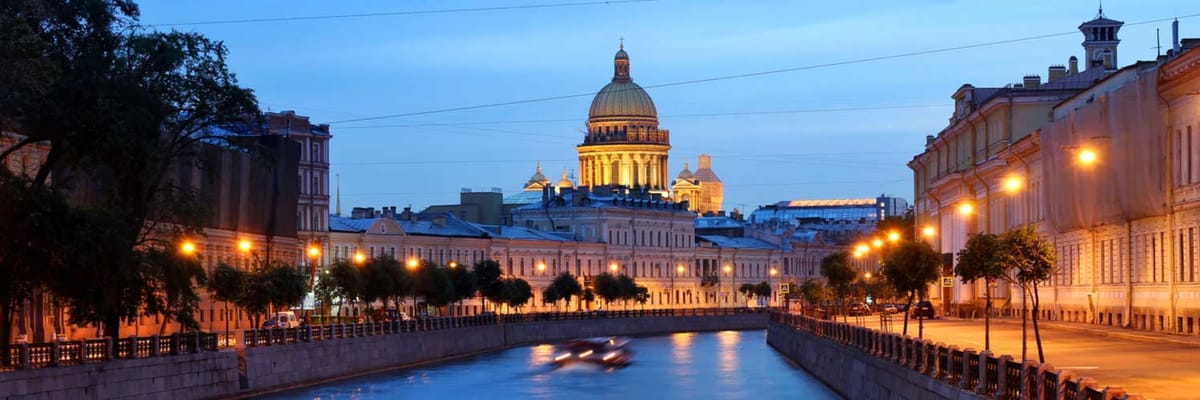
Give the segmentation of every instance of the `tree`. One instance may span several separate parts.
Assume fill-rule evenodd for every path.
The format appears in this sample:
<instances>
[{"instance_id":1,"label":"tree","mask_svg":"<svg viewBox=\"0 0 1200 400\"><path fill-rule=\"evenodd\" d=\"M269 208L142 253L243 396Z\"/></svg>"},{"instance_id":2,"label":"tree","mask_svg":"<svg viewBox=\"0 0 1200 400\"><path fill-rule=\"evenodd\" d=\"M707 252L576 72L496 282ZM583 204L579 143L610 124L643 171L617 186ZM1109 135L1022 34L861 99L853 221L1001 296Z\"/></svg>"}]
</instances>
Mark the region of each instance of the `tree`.
<instances>
[{"instance_id":1,"label":"tree","mask_svg":"<svg viewBox=\"0 0 1200 400\"><path fill-rule=\"evenodd\" d=\"M644 305L649 301L651 297L649 291L647 287L639 285L637 285L634 290L634 294L631 298L640 305L644 310Z\"/></svg>"},{"instance_id":2,"label":"tree","mask_svg":"<svg viewBox=\"0 0 1200 400\"><path fill-rule=\"evenodd\" d=\"M527 281L519 278L513 278L502 281L507 294L506 299L506 303L515 310L518 310L526 304L533 297L532 288Z\"/></svg>"},{"instance_id":3,"label":"tree","mask_svg":"<svg viewBox=\"0 0 1200 400\"><path fill-rule=\"evenodd\" d=\"M754 294L761 299L768 299L772 296L773 290L772 286L766 282L760 282L754 286Z\"/></svg>"},{"instance_id":4,"label":"tree","mask_svg":"<svg viewBox=\"0 0 1200 400\"><path fill-rule=\"evenodd\" d=\"M585 303L585 308L590 309L591 302L595 301L595 294L592 288L585 288L582 293L580 297L581 302Z\"/></svg>"},{"instance_id":5,"label":"tree","mask_svg":"<svg viewBox=\"0 0 1200 400\"><path fill-rule=\"evenodd\" d=\"M837 298L843 315L845 321L845 302L851 288L851 284L857 275L854 270L850 267L849 255L846 251L842 251L825 256L821 261L821 274L826 280L829 287Z\"/></svg>"},{"instance_id":6,"label":"tree","mask_svg":"<svg viewBox=\"0 0 1200 400\"><path fill-rule=\"evenodd\" d=\"M210 278L207 283L207 288L213 299L224 302L225 324L225 334L227 338L229 334L229 304L236 301L238 297L244 293L246 283L246 274L232 266L222 261L213 270Z\"/></svg>"},{"instance_id":7,"label":"tree","mask_svg":"<svg viewBox=\"0 0 1200 400\"><path fill-rule=\"evenodd\" d=\"M570 308L570 301L572 296L578 296L582 293L583 289L577 279L568 272L563 272L554 278L550 286L554 288L559 297L565 300L568 311Z\"/></svg>"},{"instance_id":8,"label":"tree","mask_svg":"<svg viewBox=\"0 0 1200 400\"><path fill-rule=\"evenodd\" d=\"M307 291L307 280L304 274L296 267L281 261L276 261L265 271L271 290L271 307L276 310L287 309L300 304L306 295Z\"/></svg>"},{"instance_id":9,"label":"tree","mask_svg":"<svg viewBox=\"0 0 1200 400\"><path fill-rule=\"evenodd\" d=\"M825 301L828 297L828 292L819 280L812 279L808 279L798 287L799 295L806 304L814 305L818 305Z\"/></svg>"},{"instance_id":10,"label":"tree","mask_svg":"<svg viewBox=\"0 0 1200 400\"><path fill-rule=\"evenodd\" d=\"M70 269L63 264L74 258L62 257L61 249L71 246L72 236L76 236L75 216L61 193L44 188L34 189L29 187L29 180L24 177L11 174L7 168L0 167L0 224L8 238L22 238L23 240L0 240L0 345L12 343L14 311L27 301L32 300L35 289L45 288L53 273ZM0 363L5 363L12 358L4 358Z\"/></svg>"},{"instance_id":11,"label":"tree","mask_svg":"<svg viewBox=\"0 0 1200 400\"><path fill-rule=\"evenodd\" d=\"M366 281L364 275L360 269L343 259L337 259L330 265L327 277L322 281L328 281L330 285L333 297L340 299L339 304L339 317L344 309L341 304L348 300L352 306L359 300L364 298L366 289Z\"/></svg>"},{"instance_id":12,"label":"tree","mask_svg":"<svg viewBox=\"0 0 1200 400\"><path fill-rule=\"evenodd\" d=\"M160 295L146 299L145 314L157 314L163 317L160 324L159 335L165 335L167 324L173 320L179 322L182 331L197 330L201 327L194 317L195 310L199 307L200 298L195 289L206 285L206 275L198 257L194 255L184 254L177 250L164 251L160 248L150 248L145 251L146 262L152 269L151 274L156 277L151 282L151 289ZM181 243L177 240L174 245L167 248L178 249Z\"/></svg>"},{"instance_id":13,"label":"tree","mask_svg":"<svg viewBox=\"0 0 1200 400\"><path fill-rule=\"evenodd\" d=\"M737 291L742 294L749 299L754 297L756 293L755 291L756 287L755 284L749 283L744 283L738 287Z\"/></svg>"},{"instance_id":14,"label":"tree","mask_svg":"<svg viewBox=\"0 0 1200 400\"><path fill-rule=\"evenodd\" d=\"M370 259L360 267L363 284L361 298L365 305L367 314L371 315L374 308L374 303L379 301L386 310L387 300L397 298L396 294L401 291L397 286L404 283L397 281L405 279L399 276L403 273L399 262L393 258L381 255Z\"/></svg>"},{"instance_id":15,"label":"tree","mask_svg":"<svg viewBox=\"0 0 1200 400\"><path fill-rule=\"evenodd\" d=\"M941 256L925 242L909 240L902 242L897 246L884 252L882 257L883 265L880 272L896 292L906 297L906 304L910 310L915 298L924 300L931 283L936 282L939 277L939 267L941 263ZM905 313L903 334L907 335L908 319L909 313ZM923 337L923 319L919 319L920 328L918 337Z\"/></svg>"},{"instance_id":16,"label":"tree","mask_svg":"<svg viewBox=\"0 0 1200 400\"><path fill-rule=\"evenodd\" d=\"M636 300L638 294L636 281L631 277L624 274L617 275L618 298L622 300L623 306L627 309L628 300Z\"/></svg>"},{"instance_id":17,"label":"tree","mask_svg":"<svg viewBox=\"0 0 1200 400\"><path fill-rule=\"evenodd\" d=\"M32 192L68 181L86 182L87 195L74 197L81 224L71 226L79 231L102 235L72 244L74 252L47 286L70 310L70 321L77 324L102 324L105 336L118 337L121 322L134 320L148 310L148 305L172 303L159 288L170 285L155 279L187 274L161 271L175 264L154 265L164 259L146 256L148 251L173 252L159 240L180 233L196 233L201 220L192 217L205 211L192 189L168 172L193 162L191 156L199 142L218 139L204 134L206 128L250 122L259 112L251 91L240 87L225 65L226 47L194 33L144 31L138 24L138 6L126 0L83 0L79 1L7 2L0 6L3 58L19 60L0 75L0 130L18 130L28 138L0 153L0 163L22 148L37 143L49 143L49 152L28 186ZM52 170L56 177L53 183L48 179Z\"/></svg>"},{"instance_id":18,"label":"tree","mask_svg":"<svg viewBox=\"0 0 1200 400\"><path fill-rule=\"evenodd\" d=\"M476 278L472 272L466 268L461 266L449 269L449 275L452 283L454 296L454 302L461 304L461 301L474 297L477 290L476 282Z\"/></svg>"},{"instance_id":19,"label":"tree","mask_svg":"<svg viewBox=\"0 0 1200 400\"><path fill-rule=\"evenodd\" d=\"M958 262L953 272L965 283L973 283L979 279L984 279L986 283L985 290L985 350L990 350L990 317L992 305L990 285L993 281L1007 277L1005 265L1000 263L998 255L999 236L988 233L976 233L970 235L963 249L958 252L957 257Z\"/></svg>"},{"instance_id":20,"label":"tree","mask_svg":"<svg viewBox=\"0 0 1200 400\"><path fill-rule=\"evenodd\" d=\"M504 296L504 288L500 279L501 273L501 269L499 263L491 259L478 262L473 266L473 273L476 279L476 287L486 300L490 300L496 303L502 303Z\"/></svg>"},{"instance_id":21,"label":"tree","mask_svg":"<svg viewBox=\"0 0 1200 400\"><path fill-rule=\"evenodd\" d=\"M599 297L605 301L605 304L611 306L612 301L616 300L621 298L621 287L616 277L608 273L602 273L593 280L594 291L595 295Z\"/></svg>"},{"instance_id":22,"label":"tree","mask_svg":"<svg viewBox=\"0 0 1200 400\"><path fill-rule=\"evenodd\" d=\"M453 283L450 278L446 268L441 267L431 261L424 261L416 274L416 285L415 287L416 295L422 296L425 300L426 304L439 308L446 306L453 302L455 298Z\"/></svg>"},{"instance_id":23,"label":"tree","mask_svg":"<svg viewBox=\"0 0 1200 400\"><path fill-rule=\"evenodd\" d=\"M559 294L554 286L549 286L542 290L542 300L543 304L553 304L557 309L557 302L560 298Z\"/></svg>"},{"instance_id":24,"label":"tree","mask_svg":"<svg viewBox=\"0 0 1200 400\"><path fill-rule=\"evenodd\" d=\"M1039 358L1039 362L1045 363L1043 348L1038 323L1040 300L1038 289L1038 283L1047 281L1052 278L1055 272L1056 254L1053 246L1038 234L1032 227L1027 226L1023 228L1007 232L1001 236L997 252L998 262L1013 269L1011 278L1021 286L1025 297L1031 299L1032 318ZM1022 359L1026 359L1023 317L1023 332Z\"/></svg>"}]
</instances>

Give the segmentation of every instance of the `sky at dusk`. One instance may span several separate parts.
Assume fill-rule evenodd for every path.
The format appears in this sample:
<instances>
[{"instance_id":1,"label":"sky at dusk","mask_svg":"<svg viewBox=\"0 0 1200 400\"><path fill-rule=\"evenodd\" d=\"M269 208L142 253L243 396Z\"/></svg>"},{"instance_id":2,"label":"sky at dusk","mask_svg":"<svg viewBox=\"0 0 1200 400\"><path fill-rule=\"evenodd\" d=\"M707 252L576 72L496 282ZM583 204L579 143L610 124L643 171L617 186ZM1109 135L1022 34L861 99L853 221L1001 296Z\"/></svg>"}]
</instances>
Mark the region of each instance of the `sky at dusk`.
<instances>
[{"instance_id":1,"label":"sky at dusk","mask_svg":"<svg viewBox=\"0 0 1200 400\"><path fill-rule=\"evenodd\" d=\"M520 190L540 159L546 175L556 182L564 169L578 170L575 146L581 142L592 95L612 79L612 59L622 36L631 60L631 77L648 91L658 109L660 128L671 130L670 178L689 161L694 171L698 153L712 154L714 170L725 184L725 209L749 210L782 200L873 197L883 193L912 199L912 175L905 163L924 149L925 137L943 130L953 109L949 96L964 83L990 88L1020 81L1025 74L1046 75L1047 67L1083 53L1078 25L1097 16L1096 1L727 1L667 0L520 9L267 22L163 26L176 23L577 3L587 0L413 1L160 1L141 1L142 22L163 29L200 32L230 48L228 62L243 86L254 89L264 111L292 110L332 125L331 172L340 176L343 213L355 206L424 206L456 203L462 187L483 190L499 186L507 196ZM1111 0L1103 2L1106 17L1126 22L1118 54L1121 65L1156 57L1155 29L1161 29L1164 50L1170 41L1170 21L1140 22L1179 17L1182 37L1200 37L1200 1ZM572 95L564 99L391 118L361 119ZM889 56L1055 34L1049 37L895 58ZM662 87L651 86L788 69L793 71ZM841 62L878 58L886 59L846 64Z\"/></svg>"}]
</instances>

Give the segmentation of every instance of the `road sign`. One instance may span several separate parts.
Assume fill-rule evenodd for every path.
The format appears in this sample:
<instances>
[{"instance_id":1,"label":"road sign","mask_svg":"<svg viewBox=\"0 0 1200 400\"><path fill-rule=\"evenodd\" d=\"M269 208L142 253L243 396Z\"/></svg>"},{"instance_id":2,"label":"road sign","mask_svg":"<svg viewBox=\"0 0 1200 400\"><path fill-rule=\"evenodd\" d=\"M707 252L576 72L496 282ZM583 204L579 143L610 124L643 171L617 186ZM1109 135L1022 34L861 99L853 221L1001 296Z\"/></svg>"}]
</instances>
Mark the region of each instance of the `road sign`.
<instances>
[{"instance_id":1,"label":"road sign","mask_svg":"<svg viewBox=\"0 0 1200 400\"><path fill-rule=\"evenodd\" d=\"M950 288L948 287L953 287L953 277L942 277L942 286L945 287Z\"/></svg>"},{"instance_id":2,"label":"road sign","mask_svg":"<svg viewBox=\"0 0 1200 400\"><path fill-rule=\"evenodd\" d=\"M790 291L790 285L787 283L781 283L780 286L779 293L782 294L788 294Z\"/></svg>"}]
</instances>

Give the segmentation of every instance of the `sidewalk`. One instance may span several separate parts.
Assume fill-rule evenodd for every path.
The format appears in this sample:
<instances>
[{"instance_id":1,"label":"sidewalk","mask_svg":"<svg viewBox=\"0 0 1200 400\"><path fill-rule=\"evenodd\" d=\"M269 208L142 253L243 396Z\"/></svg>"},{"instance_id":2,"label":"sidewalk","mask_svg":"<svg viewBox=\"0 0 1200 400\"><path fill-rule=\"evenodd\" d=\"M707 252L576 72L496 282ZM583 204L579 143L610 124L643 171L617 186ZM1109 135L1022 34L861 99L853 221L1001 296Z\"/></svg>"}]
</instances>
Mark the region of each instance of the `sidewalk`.
<instances>
[{"instance_id":1,"label":"sidewalk","mask_svg":"<svg viewBox=\"0 0 1200 400\"><path fill-rule=\"evenodd\" d=\"M1047 328L1122 339L1154 343L1168 343L1200 347L1200 336L1193 336L1129 329L1113 326L1091 324L1083 323L1039 320L1038 324L1043 329ZM991 318L992 323L1020 326L1021 320L1017 318L1007 317ZM950 321L976 322L982 326L984 322L984 318L970 318L938 317ZM1032 338L1032 321L1028 321L1029 333Z\"/></svg>"}]
</instances>

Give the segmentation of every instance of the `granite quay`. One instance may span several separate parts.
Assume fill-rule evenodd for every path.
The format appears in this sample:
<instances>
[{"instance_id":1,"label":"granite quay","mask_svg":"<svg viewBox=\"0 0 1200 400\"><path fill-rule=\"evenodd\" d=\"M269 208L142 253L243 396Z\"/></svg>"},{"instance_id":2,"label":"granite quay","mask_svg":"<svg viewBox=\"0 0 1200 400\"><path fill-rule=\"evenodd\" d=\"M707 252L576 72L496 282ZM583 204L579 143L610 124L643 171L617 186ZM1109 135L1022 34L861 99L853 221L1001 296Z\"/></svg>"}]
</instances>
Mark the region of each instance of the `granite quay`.
<instances>
[{"instance_id":1,"label":"granite quay","mask_svg":"<svg viewBox=\"0 0 1200 400\"><path fill-rule=\"evenodd\" d=\"M420 319L416 320L304 326L299 328L250 330L242 332L243 349L218 351L216 334L124 338L119 340L100 339L7 347L11 366L0 372L0 391L10 399L43 398L163 398L196 399L244 397L375 372L508 348L512 346L555 341L578 337L608 335L649 335L688 331L764 329L767 323L767 310L759 308L717 308L538 313Z\"/></svg>"},{"instance_id":2,"label":"granite quay","mask_svg":"<svg viewBox=\"0 0 1200 400\"><path fill-rule=\"evenodd\" d=\"M848 399L1085 399L1089 400L1138 399L1143 397L1128 394L1120 387L1103 387L1093 379L1081 377L1069 371L1058 370L1049 364L1040 365L1034 361L1020 362L1007 355L995 356L987 351L982 352L892 333L888 333L856 325L790 314L772 312L768 332L768 343L791 358L818 378Z\"/></svg>"}]
</instances>

